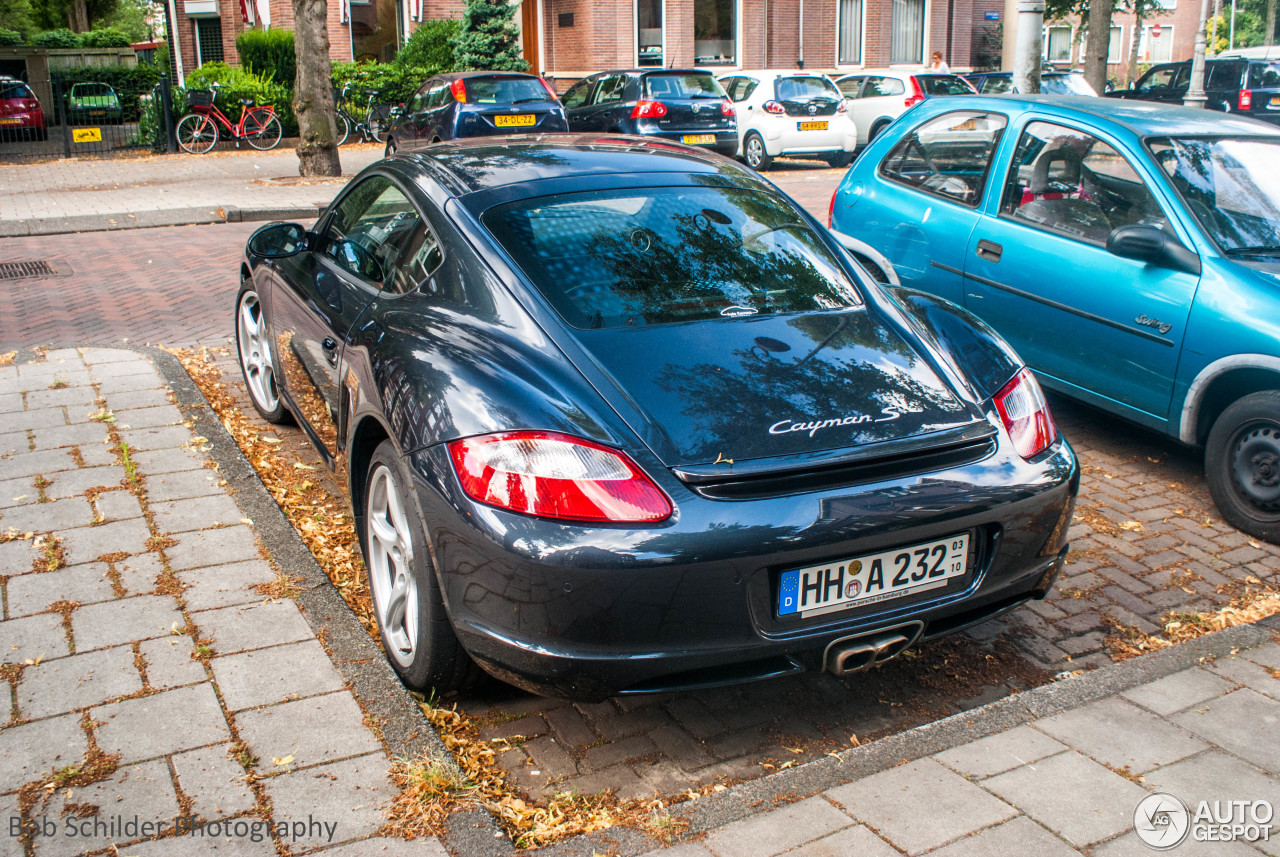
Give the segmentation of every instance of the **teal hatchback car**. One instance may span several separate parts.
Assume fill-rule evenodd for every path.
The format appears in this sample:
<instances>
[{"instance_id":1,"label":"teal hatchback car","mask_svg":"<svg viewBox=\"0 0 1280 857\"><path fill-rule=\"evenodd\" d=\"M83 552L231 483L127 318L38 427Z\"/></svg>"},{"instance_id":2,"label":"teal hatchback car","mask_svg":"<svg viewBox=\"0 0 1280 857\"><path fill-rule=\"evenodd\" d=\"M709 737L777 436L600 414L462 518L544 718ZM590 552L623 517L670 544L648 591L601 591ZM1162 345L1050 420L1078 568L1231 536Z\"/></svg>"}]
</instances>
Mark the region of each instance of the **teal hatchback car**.
<instances>
[{"instance_id":1,"label":"teal hatchback car","mask_svg":"<svg viewBox=\"0 0 1280 857\"><path fill-rule=\"evenodd\" d=\"M873 274L962 304L1002 334L1036 372L1045 386L1205 450L1206 475L1214 500L1227 521L1253 536L1280 543L1280 129L1268 124L1181 107L1104 99L1040 96L995 96L931 100L902 116L861 154L832 197L831 228L869 244L861 259Z\"/></svg>"}]
</instances>

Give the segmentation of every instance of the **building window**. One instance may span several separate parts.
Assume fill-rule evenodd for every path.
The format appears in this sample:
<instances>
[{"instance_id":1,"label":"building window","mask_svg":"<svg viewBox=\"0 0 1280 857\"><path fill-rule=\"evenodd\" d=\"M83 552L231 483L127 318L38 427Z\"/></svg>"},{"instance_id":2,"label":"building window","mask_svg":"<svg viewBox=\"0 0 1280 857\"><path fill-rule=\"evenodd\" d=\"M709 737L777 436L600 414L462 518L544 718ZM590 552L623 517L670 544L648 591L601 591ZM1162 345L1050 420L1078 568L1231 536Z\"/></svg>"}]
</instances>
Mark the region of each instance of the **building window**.
<instances>
[{"instance_id":1,"label":"building window","mask_svg":"<svg viewBox=\"0 0 1280 857\"><path fill-rule=\"evenodd\" d=\"M890 52L890 64L919 64L923 62L923 46L925 11L925 0L893 0L892 9L892 28Z\"/></svg>"},{"instance_id":2,"label":"building window","mask_svg":"<svg viewBox=\"0 0 1280 857\"><path fill-rule=\"evenodd\" d=\"M862 60L861 55L862 31L862 0L839 0L838 11L839 17L838 64L860 64Z\"/></svg>"},{"instance_id":3,"label":"building window","mask_svg":"<svg viewBox=\"0 0 1280 857\"><path fill-rule=\"evenodd\" d=\"M719 65L734 65L736 61L736 0L694 0L694 44L695 64L700 66Z\"/></svg>"},{"instance_id":4,"label":"building window","mask_svg":"<svg viewBox=\"0 0 1280 857\"><path fill-rule=\"evenodd\" d=\"M1166 24L1153 25L1147 24L1143 26L1139 49L1139 60L1154 63L1171 62L1174 37L1174 27ZM1153 36L1153 26L1160 26L1160 36Z\"/></svg>"},{"instance_id":5,"label":"building window","mask_svg":"<svg viewBox=\"0 0 1280 857\"><path fill-rule=\"evenodd\" d=\"M193 19L196 27L197 63L200 67L207 63L224 61L221 18L216 17Z\"/></svg>"},{"instance_id":6,"label":"building window","mask_svg":"<svg viewBox=\"0 0 1280 857\"><path fill-rule=\"evenodd\" d=\"M663 63L663 0L636 0L636 6L638 42L638 65L642 67L661 67Z\"/></svg>"},{"instance_id":7,"label":"building window","mask_svg":"<svg viewBox=\"0 0 1280 857\"><path fill-rule=\"evenodd\" d=\"M1114 26L1110 28L1107 64L1118 64L1124 61L1123 56L1127 47L1123 39L1123 26ZM1079 61L1083 62L1087 55L1087 27L1081 31Z\"/></svg>"},{"instance_id":8,"label":"building window","mask_svg":"<svg viewBox=\"0 0 1280 857\"><path fill-rule=\"evenodd\" d=\"M1045 50L1045 58L1048 62L1061 63L1070 63L1071 59L1072 37L1072 28L1068 26L1054 26L1047 28L1044 42Z\"/></svg>"}]
</instances>

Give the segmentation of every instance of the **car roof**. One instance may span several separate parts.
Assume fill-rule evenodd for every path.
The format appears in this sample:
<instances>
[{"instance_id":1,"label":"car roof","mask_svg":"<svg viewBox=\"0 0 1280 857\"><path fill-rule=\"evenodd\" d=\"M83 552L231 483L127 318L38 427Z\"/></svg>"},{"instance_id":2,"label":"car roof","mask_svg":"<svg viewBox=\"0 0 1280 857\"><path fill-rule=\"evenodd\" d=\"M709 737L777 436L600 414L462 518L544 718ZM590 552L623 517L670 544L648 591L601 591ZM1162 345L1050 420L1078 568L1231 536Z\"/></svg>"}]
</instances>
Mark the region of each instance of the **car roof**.
<instances>
[{"instance_id":1,"label":"car roof","mask_svg":"<svg viewBox=\"0 0 1280 857\"><path fill-rule=\"evenodd\" d=\"M646 68L617 69L592 73L585 77L593 77L616 74L640 75L659 74L710 74L714 76L714 72L695 68L658 68L650 67Z\"/></svg>"},{"instance_id":2,"label":"car roof","mask_svg":"<svg viewBox=\"0 0 1280 857\"><path fill-rule=\"evenodd\" d=\"M718 79L727 77L738 76L780 77L830 77L821 72L793 69L745 69L738 71L731 71L721 75L717 75Z\"/></svg>"},{"instance_id":3,"label":"car roof","mask_svg":"<svg viewBox=\"0 0 1280 857\"><path fill-rule=\"evenodd\" d=\"M485 71L474 71L452 72L435 75L433 79L451 80L466 79L480 77L498 76L509 77L521 77L538 79L533 75L520 72L487 70Z\"/></svg>"},{"instance_id":4,"label":"car roof","mask_svg":"<svg viewBox=\"0 0 1280 857\"><path fill-rule=\"evenodd\" d=\"M1001 94L952 96L937 101L948 110L969 109L983 109L996 101L1021 105L1028 109L1041 109L1048 113L1058 113L1064 116L1083 115L1103 125L1109 124L1140 136L1218 136L1229 134L1280 137L1280 128L1263 123L1213 111L1139 100L1083 96Z\"/></svg>"},{"instance_id":5,"label":"car roof","mask_svg":"<svg viewBox=\"0 0 1280 857\"><path fill-rule=\"evenodd\" d=\"M438 143L418 152L394 157L385 163L412 169L411 164L430 173L455 196L542 179L627 173L678 172L726 176L758 181L754 173L734 162L708 151L659 140L613 134L524 134L507 137L476 137Z\"/></svg>"}]
</instances>

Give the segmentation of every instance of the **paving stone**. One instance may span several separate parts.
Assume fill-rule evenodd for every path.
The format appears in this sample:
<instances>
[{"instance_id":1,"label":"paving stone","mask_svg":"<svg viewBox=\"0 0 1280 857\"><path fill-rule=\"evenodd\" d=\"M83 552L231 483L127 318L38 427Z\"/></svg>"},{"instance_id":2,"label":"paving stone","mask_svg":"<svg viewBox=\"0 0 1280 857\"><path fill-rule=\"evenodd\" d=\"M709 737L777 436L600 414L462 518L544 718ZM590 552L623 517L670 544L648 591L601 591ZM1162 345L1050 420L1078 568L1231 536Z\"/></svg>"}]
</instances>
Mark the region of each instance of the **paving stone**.
<instances>
[{"instance_id":1,"label":"paving stone","mask_svg":"<svg viewBox=\"0 0 1280 857\"><path fill-rule=\"evenodd\" d=\"M20 819L20 809L17 794L5 796L0 796L0 819L6 824L0 835L0 857L25 857L25 850L23 845L12 832L10 826L12 819Z\"/></svg>"},{"instance_id":2,"label":"paving stone","mask_svg":"<svg viewBox=\"0 0 1280 857\"><path fill-rule=\"evenodd\" d=\"M1079 852L1025 816L1020 816L997 826L989 828L930 853L929 857L1028 857L1075 857Z\"/></svg>"},{"instance_id":3,"label":"paving stone","mask_svg":"<svg viewBox=\"0 0 1280 857\"><path fill-rule=\"evenodd\" d=\"M29 391L26 396L26 410L32 410L56 407L88 407L94 405L96 394L92 387L84 386L63 386L58 388L49 387L45 389Z\"/></svg>"},{"instance_id":4,"label":"paving stone","mask_svg":"<svg viewBox=\"0 0 1280 857\"><path fill-rule=\"evenodd\" d=\"M1275 699L1280 699L1280 682L1270 670L1242 657L1221 658L1205 668L1232 683L1248 687Z\"/></svg>"},{"instance_id":5,"label":"paving stone","mask_svg":"<svg viewBox=\"0 0 1280 857\"><path fill-rule=\"evenodd\" d=\"M183 792L193 799L192 813L208 820L226 817L250 810L255 806L255 798L247 783L245 770L229 756L231 744L221 744L173 755L172 762Z\"/></svg>"},{"instance_id":6,"label":"paving stone","mask_svg":"<svg viewBox=\"0 0 1280 857\"><path fill-rule=\"evenodd\" d=\"M162 690L206 681L208 677L203 664L192 658L194 647L191 638L185 635L171 635L164 637L143 641L138 645L146 664L148 682L154 688Z\"/></svg>"},{"instance_id":7,"label":"paving stone","mask_svg":"<svg viewBox=\"0 0 1280 857\"><path fill-rule=\"evenodd\" d=\"M156 552L130 556L113 562L114 567L119 575L121 583L129 595L152 594L156 587L156 579L164 570L163 563Z\"/></svg>"},{"instance_id":8,"label":"paving stone","mask_svg":"<svg viewBox=\"0 0 1280 857\"><path fill-rule=\"evenodd\" d=\"M47 407L33 410L14 412L6 415L4 421L7 432L13 432L67 425L66 413L62 407ZM25 457L32 457L34 461L41 453L26 453L26 455L16 455L7 461L12 461ZM20 464L18 472L5 475L18 475L29 471L19 469L31 464ZM0 473L4 473L6 469L0 466ZM39 469L30 472L39 472Z\"/></svg>"},{"instance_id":9,"label":"paving stone","mask_svg":"<svg viewBox=\"0 0 1280 857\"><path fill-rule=\"evenodd\" d=\"M105 522L141 518L143 514L141 506L136 497L130 492L123 490L100 493L95 501L98 512Z\"/></svg>"},{"instance_id":10,"label":"paving stone","mask_svg":"<svg viewBox=\"0 0 1280 857\"><path fill-rule=\"evenodd\" d=\"M141 363L152 365L148 358L132 350L119 348L85 348L80 353L83 362L96 372L109 364L135 365Z\"/></svg>"},{"instance_id":11,"label":"paving stone","mask_svg":"<svg viewBox=\"0 0 1280 857\"><path fill-rule=\"evenodd\" d=\"M120 430L120 435L123 441L128 444L130 450L146 451L165 450L182 447L191 443L193 438L192 431L183 425Z\"/></svg>"},{"instance_id":12,"label":"paving stone","mask_svg":"<svg viewBox=\"0 0 1280 857\"><path fill-rule=\"evenodd\" d=\"M108 439L107 427L99 421L62 426L43 428L34 431L34 450L45 450L71 446L105 445Z\"/></svg>"},{"instance_id":13,"label":"paving stone","mask_svg":"<svg viewBox=\"0 0 1280 857\"><path fill-rule=\"evenodd\" d=\"M27 616L44 612L55 602L69 600L85 605L115 598L113 587L107 575L108 567L105 563L90 563L61 569L51 572L30 573L12 577L7 584L7 599L10 617Z\"/></svg>"},{"instance_id":14,"label":"paving stone","mask_svg":"<svg viewBox=\"0 0 1280 857\"><path fill-rule=\"evenodd\" d=\"M72 629L77 651L83 651L172 634L175 626L180 629L186 625L186 620L179 610L176 599L170 596L143 595L81 607L72 614Z\"/></svg>"},{"instance_id":15,"label":"paving stone","mask_svg":"<svg viewBox=\"0 0 1280 857\"><path fill-rule=\"evenodd\" d=\"M1112 837L1132 827L1134 809L1147 792L1128 780L1076 752L1069 752L1045 759L1033 765L1018 768L985 781L983 787L1000 796L1076 847L1082 847Z\"/></svg>"},{"instance_id":16,"label":"paving stone","mask_svg":"<svg viewBox=\"0 0 1280 857\"><path fill-rule=\"evenodd\" d=\"M139 830L118 824L117 817L127 822L136 817L139 822L163 823L171 828L180 811L168 766L163 759L141 764L122 767L106 780L75 788L70 802L64 792L55 792L49 806L48 816L58 820L59 835L39 841L36 853L42 857L68 857L137 839ZM77 826L77 835L71 836L67 830L67 805L71 802L99 807L99 815L75 819L72 823Z\"/></svg>"},{"instance_id":17,"label":"paving stone","mask_svg":"<svg viewBox=\"0 0 1280 857\"><path fill-rule=\"evenodd\" d=\"M61 539L67 562L73 564L95 560L104 555L121 552L136 554L145 552L151 533L145 521L141 519L133 519L112 522L96 526L62 530L58 534Z\"/></svg>"},{"instance_id":18,"label":"paving stone","mask_svg":"<svg viewBox=\"0 0 1280 857\"><path fill-rule=\"evenodd\" d=\"M0 434L0 456L7 456L22 452L28 452L34 450L26 430Z\"/></svg>"},{"instance_id":19,"label":"paving stone","mask_svg":"<svg viewBox=\"0 0 1280 857\"><path fill-rule=\"evenodd\" d=\"M94 520L93 509L85 497L74 497L49 502L12 508L0 513L0 532L15 530L19 532L47 532L87 526Z\"/></svg>"},{"instance_id":20,"label":"paving stone","mask_svg":"<svg viewBox=\"0 0 1280 857\"><path fill-rule=\"evenodd\" d=\"M88 750L87 738L80 725L80 715L67 715L0 729L0 791L9 791L34 780L55 769L77 764L83 760Z\"/></svg>"},{"instance_id":21,"label":"paving stone","mask_svg":"<svg viewBox=\"0 0 1280 857\"><path fill-rule=\"evenodd\" d=\"M263 784L272 801L276 821L305 821L309 816L319 821L338 825L331 840L334 844L367 836L378 830L384 822L384 812L395 792L386 774L390 763L379 753L264 779ZM300 838L295 845L299 850L330 843L326 836Z\"/></svg>"},{"instance_id":22,"label":"paving stone","mask_svg":"<svg viewBox=\"0 0 1280 857\"><path fill-rule=\"evenodd\" d=\"M119 752L124 763L169 754L230 740L230 733L216 695L208 682L98 707L90 712L98 724L97 737L100 748L107 753Z\"/></svg>"},{"instance_id":23,"label":"paving stone","mask_svg":"<svg viewBox=\"0 0 1280 857\"><path fill-rule=\"evenodd\" d=\"M66 656L71 652L60 614L51 613L7 620L0 623L0 663L21 663L28 659L33 660L40 659L49 660Z\"/></svg>"},{"instance_id":24,"label":"paving stone","mask_svg":"<svg viewBox=\"0 0 1280 857\"><path fill-rule=\"evenodd\" d=\"M227 563L260 558L252 529L247 526L239 525L210 531L184 533L177 537L178 544L166 549L171 569L178 571L207 566L211 558L215 558L221 563Z\"/></svg>"},{"instance_id":25,"label":"paving stone","mask_svg":"<svg viewBox=\"0 0 1280 857\"><path fill-rule=\"evenodd\" d=\"M121 851L122 857L204 857L211 854L220 857L276 857L277 852L271 839L267 837L256 843L252 841L253 831L247 826L255 822L262 824L261 820L252 816L240 820L242 835L227 836L220 830L216 833L204 833L202 828L175 838L171 837L134 844Z\"/></svg>"},{"instance_id":26,"label":"paving stone","mask_svg":"<svg viewBox=\"0 0 1280 857\"><path fill-rule=\"evenodd\" d=\"M38 491L34 485L34 477L21 477L0 482L0 510L25 505L32 505L38 502Z\"/></svg>"},{"instance_id":27,"label":"paving stone","mask_svg":"<svg viewBox=\"0 0 1280 857\"><path fill-rule=\"evenodd\" d=\"M344 681L317 640L252 651L213 659L212 665L223 699L231 711L278 702L288 698L310 696L343 689Z\"/></svg>"},{"instance_id":28,"label":"paving stone","mask_svg":"<svg viewBox=\"0 0 1280 857\"><path fill-rule=\"evenodd\" d=\"M912 855L922 853L959 837L1017 815L1011 807L931 759L921 759L828 791L825 795L845 807L852 816L871 826L892 844ZM917 807L920 811L902 812L904 806Z\"/></svg>"},{"instance_id":29,"label":"paving stone","mask_svg":"<svg viewBox=\"0 0 1280 857\"><path fill-rule=\"evenodd\" d=\"M640 857L714 857L703 845L696 843L683 843L667 848L661 848L645 853Z\"/></svg>"},{"instance_id":30,"label":"paving stone","mask_svg":"<svg viewBox=\"0 0 1280 857\"><path fill-rule=\"evenodd\" d=\"M117 424L121 428L148 428L169 425L178 425L183 424L185 418L181 412L176 406L169 404L157 406L125 409L114 412Z\"/></svg>"},{"instance_id":31,"label":"paving stone","mask_svg":"<svg viewBox=\"0 0 1280 857\"><path fill-rule=\"evenodd\" d=\"M79 460L83 462L83 466L89 467L108 466L118 462L117 454L114 448L103 444L90 444L77 447ZM64 450L68 457L72 457L71 450ZM78 460L76 466L81 466Z\"/></svg>"},{"instance_id":32,"label":"paving stone","mask_svg":"<svg viewBox=\"0 0 1280 857\"><path fill-rule=\"evenodd\" d=\"M323 851L324 857L381 857L386 854L395 857L449 857L448 853L436 837L422 837L411 841L384 837L370 837ZM668 850L667 857L679 857Z\"/></svg>"},{"instance_id":33,"label":"paving stone","mask_svg":"<svg viewBox=\"0 0 1280 857\"><path fill-rule=\"evenodd\" d=\"M189 449L180 448L154 451L139 451L131 456L138 470L150 479L154 475L177 472L194 471L212 471L204 465L208 459L202 454Z\"/></svg>"},{"instance_id":34,"label":"paving stone","mask_svg":"<svg viewBox=\"0 0 1280 857\"><path fill-rule=\"evenodd\" d=\"M1162 716L1167 715L1228 692L1234 687L1231 683L1199 667L1184 670L1123 692L1122 696Z\"/></svg>"},{"instance_id":35,"label":"paving stone","mask_svg":"<svg viewBox=\"0 0 1280 857\"><path fill-rule=\"evenodd\" d=\"M167 389L157 388L126 390L120 389L104 390L102 395L111 411L127 411L153 407L159 407L172 404L171 394Z\"/></svg>"},{"instance_id":36,"label":"paving stone","mask_svg":"<svg viewBox=\"0 0 1280 857\"><path fill-rule=\"evenodd\" d=\"M202 636L212 638L214 647L220 656L239 651L266 647L314 638L314 633L293 601L286 599L205 611L200 614L198 621Z\"/></svg>"},{"instance_id":37,"label":"paving stone","mask_svg":"<svg viewBox=\"0 0 1280 857\"><path fill-rule=\"evenodd\" d=\"M1019 766L1036 762L1045 757L1066 750L1066 746L1050 737L1027 726L1020 726L1008 731L965 744L934 756L936 760L967 777L987 777Z\"/></svg>"},{"instance_id":38,"label":"paving stone","mask_svg":"<svg viewBox=\"0 0 1280 857\"><path fill-rule=\"evenodd\" d=\"M1180 857L1260 857L1262 852L1240 841L1220 842L1199 842L1189 837L1176 847L1166 852L1157 852L1143 842L1134 831L1109 842L1097 846L1090 851L1091 857L1149 857L1161 853L1166 853Z\"/></svg>"},{"instance_id":39,"label":"paving stone","mask_svg":"<svg viewBox=\"0 0 1280 857\"><path fill-rule=\"evenodd\" d=\"M266 596L253 590L252 586L269 583L275 579L275 575L267 563L259 559L250 561L203 567L178 574L179 580L186 586L184 597L189 611L201 611L233 605L262 601ZM199 617L193 617L198 624Z\"/></svg>"},{"instance_id":40,"label":"paving stone","mask_svg":"<svg viewBox=\"0 0 1280 857\"><path fill-rule=\"evenodd\" d=\"M149 499L153 502L161 502L222 494L227 489L219 485L220 477L216 472L204 467L197 470L181 471L147 476L147 491Z\"/></svg>"},{"instance_id":41,"label":"paving stone","mask_svg":"<svg viewBox=\"0 0 1280 857\"><path fill-rule=\"evenodd\" d=\"M165 386L163 380L155 372L139 372L131 374L116 375L98 380L97 384L99 391L110 401L111 394L118 394L161 389Z\"/></svg>"},{"instance_id":42,"label":"paving stone","mask_svg":"<svg viewBox=\"0 0 1280 857\"><path fill-rule=\"evenodd\" d=\"M1259 740L1259 735L1275 733L1280 724L1280 702L1246 688L1238 690L1176 715L1170 719L1188 730L1268 771L1280 773L1280 743L1272 740Z\"/></svg>"},{"instance_id":43,"label":"paving stone","mask_svg":"<svg viewBox=\"0 0 1280 857\"><path fill-rule=\"evenodd\" d=\"M1114 769L1126 768L1133 773L1143 773L1161 765L1165 765L1207 749L1208 745L1180 729L1124 700L1109 698L1055 716L1035 721L1033 726ZM1142 735L1142 741L1132 740L1135 735Z\"/></svg>"},{"instance_id":44,"label":"paving stone","mask_svg":"<svg viewBox=\"0 0 1280 857\"><path fill-rule=\"evenodd\" d=\"M362 712L349 692L340 692L242 712L235 717L240 735L260 759L261 768L272 771L273 759L293 756L292 767L298 767L382 750L381 745L364 724Z\"/></svg>"},{"instance_id":45,"label":"paving stone","mask_svg":"<svg viewBox=\"0 0 1280 857\"><path fill-rule=\"evenodd\" d=\"M122 467L114 465L95 467L45 474L51 484L45 488L46 496L53 499L83 495L86 490L94 488L112 489L118 488L126 477L126 473Z\"/></svg>"},{"instance_id":46,"label":"paving stone","mask_svg":"<svg viewBox=\"0 0 1280 857\"><path fill-rule=\"evenodd\" d=\"M75 655L27 667L17 688L18 709L26 719L35 719L89 707L142 689L141 679L134 665L133 653L128 646Z\"/></svg>"},{"instance_id":47,"label":"paving stone","mask_svg":"<svg viewBox=\"0 0 1280 857\"><path fill-rule=\"evenodd\" d=\"M639 735L618 740L588 749L584 755L584 764L589 768L603 768L614 764L652 755L658 752L658 746L646 735Z\"/></svg>"},{"instance_id":48,"label":"paving stone","mask_svg":"<svg viewBox=\"0 0 1280 857\"><path fill-rule=\"evenodd\" d=\"M165 533L183 533L215 526L238 524L245 516L233 499L225 494L149 504L159 531Z\"/></svg>"},{"instance_id":49,"label":"paving stone","mask_svg":"<svg viewBox=\"0 0 1280 857\"><path fill-rule=\"evenodd\" d=\"M765 857L793 848L854 824L853 820L820 797L814 797L732 823L711 833L704 842L705 846L719 857Z\"/></svg>"},{"instance_id":50,"label":"paving stone","mask_svg":"<svg viewBox=\"0 0 1280 857\"><path fill-rule=\"evenodd\" d=\"M31 540L15 540L0 544L0 574L11 575L25 573L31 571L35 561L40 554Z\"/></svg>"},{"instance_id":51,"label":"paving stone","mask_svg":"<svg viewBox=\"0 0 1280 857\"><path fill-rule=\"evenodd\" d=\"M1271 643L1264 646L1242 652L1242 656L1253 662L1272 669L1280 669L1280 644Z\"/></svg>"},{"instance_id":52,"label":"paving stone","mask_svg":"<svg viewBox=\"0 0 1280 857\"><path fill-rule=\"evenodd\" d=\"M1146 776L1146 786L1154 791L1172 794L1183 800L1194 814L1200 801L1265 800L1273 807L1280 807L1280 778L1269 775L1222 752L1212 751L1156 770ZM1270 826L1272 839L1276 839L1280 823L1280 818L1273 818Z\"/></svg>"}]
</instances>

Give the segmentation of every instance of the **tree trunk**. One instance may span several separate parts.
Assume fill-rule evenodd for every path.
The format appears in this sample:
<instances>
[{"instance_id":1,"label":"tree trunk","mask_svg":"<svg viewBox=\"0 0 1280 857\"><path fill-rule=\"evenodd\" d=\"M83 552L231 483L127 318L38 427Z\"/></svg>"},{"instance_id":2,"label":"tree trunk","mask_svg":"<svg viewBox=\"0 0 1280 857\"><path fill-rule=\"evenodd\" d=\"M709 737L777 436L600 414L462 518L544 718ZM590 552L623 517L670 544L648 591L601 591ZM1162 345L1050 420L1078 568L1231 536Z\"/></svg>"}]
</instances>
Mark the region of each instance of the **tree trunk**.
<instances>
[{"instance_id":1,"label":"tree trunk","mask_svg":"<svg viewBox=\"0 0 1280 857\"><path fill-rule=\"evenodd\" d=\"M1086 42L1086 56L1084 68L1085 80L1099 93L1104 93L1107 80L1107 61L1113 6L1111 0L1094 0L1090 9Z\"/></svg>"},{"instance_id":2,"label":"tree trunk","mask_svg":"<svg viewBox=\"0 0 1280 857\"><path fill-rule=\"evenodd\" d=\"M67 7L68 26L74 33L84 33L90 30L88 15L87 0L73 0Z\"/></svg>"},{"instance_id":3,"label":"tree trunk","mask_svg":"<svg viewBox=\"0 0 1280 857\"><path fill-rule=\"evenodd\" d=\"M1277 12L1277 0L1268 0L1267 7L1264 45L1271 45L1276 43L1275 32Z\"/></svg>"},{"instance_id":4,"label":"tree trunk","mask_svg":"<svg viewBox=\"0 0 1280 857\"><path fill-rule=\"evenodd\" d=\"M332 70L329 52L329 40L326 26L327 0L291 0L295 17L294 32L297 64L293 105L299 128L299 142L297 148L300 176L341 176L341 169L337 147L331 78Z\"/></svg>"},{"instance_id":5,"label":"tree trunk","mask_svg":"<svg viewBox=\"0 0 1280 857\"><path fill-rule=\"evenodd\" d=\"M1135 2L1134 9L1135 19L1132 34L1127 66L1124 77L1120 82L1120 88L1127 88L1129 84L1136 82L1138 75L1137 71L1138 55L1144 17L1146 9L1144 4L1140 2Z\"/></svg>"}]
</instances>

